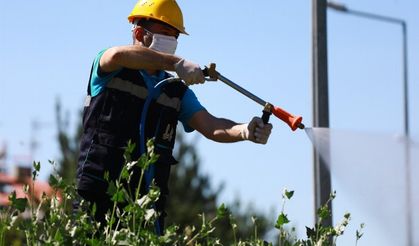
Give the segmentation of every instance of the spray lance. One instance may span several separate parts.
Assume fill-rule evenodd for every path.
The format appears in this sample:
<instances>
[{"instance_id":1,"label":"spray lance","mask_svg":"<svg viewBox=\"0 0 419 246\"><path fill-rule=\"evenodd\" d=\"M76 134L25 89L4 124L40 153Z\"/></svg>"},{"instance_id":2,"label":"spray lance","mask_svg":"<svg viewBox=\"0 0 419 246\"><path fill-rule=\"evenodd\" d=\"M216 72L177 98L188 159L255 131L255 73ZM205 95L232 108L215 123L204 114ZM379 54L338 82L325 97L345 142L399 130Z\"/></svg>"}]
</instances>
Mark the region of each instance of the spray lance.
<instances>
[{"instance_id":1,"label":"spray lance","mask_svg":"<svg viewBox=\"0 0 419 246\"><path fill-rule=\"evenodd\" d=\"M269 122L269 118L272 113L278 118L288 124L293 131L294 131L298 128L302 129L306 128L302 122L302 116L295 116L276 106L260 98L223 76L215 70L216 64L214 63L210 63L209 66L204 68L203 71L205 77L210 77L206 80L211 81L215 81L219 80L241 93L245 96L251 99L257 103L264 107L263 112L262 119L265 124Z\"/></svg>"}]
</instances>

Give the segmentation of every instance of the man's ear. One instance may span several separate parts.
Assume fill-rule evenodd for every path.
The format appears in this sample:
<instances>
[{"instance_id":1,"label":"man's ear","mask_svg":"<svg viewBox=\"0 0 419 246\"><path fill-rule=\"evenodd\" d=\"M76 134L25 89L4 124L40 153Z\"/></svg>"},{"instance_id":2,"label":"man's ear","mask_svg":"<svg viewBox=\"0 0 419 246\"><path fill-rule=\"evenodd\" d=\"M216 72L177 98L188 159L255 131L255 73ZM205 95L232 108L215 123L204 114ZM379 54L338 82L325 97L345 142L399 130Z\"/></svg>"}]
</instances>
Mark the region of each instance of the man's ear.
<instances>
[{"instance_id":1,"label":"man's ear","mask_svg":"<svg viewBox=\"0 0 419 246\"><path fill-rule=\"evenodd\" d=\"M139 42L143 42L143 40L144 30L140 27L136 27L133 31L133 38L134 38Z\"/></svg>"}]
</instances>

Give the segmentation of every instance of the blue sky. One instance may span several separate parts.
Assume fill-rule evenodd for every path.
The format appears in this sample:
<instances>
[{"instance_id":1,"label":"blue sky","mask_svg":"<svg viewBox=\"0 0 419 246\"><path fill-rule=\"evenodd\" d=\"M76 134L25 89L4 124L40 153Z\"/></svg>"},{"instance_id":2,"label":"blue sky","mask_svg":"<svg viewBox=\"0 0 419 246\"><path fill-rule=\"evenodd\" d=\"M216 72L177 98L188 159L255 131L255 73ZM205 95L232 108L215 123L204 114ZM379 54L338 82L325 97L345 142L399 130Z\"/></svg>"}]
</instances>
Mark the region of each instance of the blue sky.
<instances>
[{"instance_id":1,"label":"blue sky","mask_svg":"<svg viewBox=\"0 0 419 246\"><path fill-rule=\"evenodd\" d=\"M108 0L66 1L41 0L37 1L2 1L0 11L0 67L3 74L0 84L0 145L7 142L10 162L29 159L31 135L38 139L39 145L33 157L47 166L47 160L58 158L55 123L54 104L59 97L71 120L70 131L82 106L91 63L96 54L103 48L131 43L130 28L126 18L136 1L112 1ZM190 35L179 38L177 54L203 65L215 61L219 72L265 100L303 117L306 126L312 126L311 65L311 1L220 1L194 1L178 0L183 10L185 26ZM390 135L403 133L402 74L402 43L400 26L344 14L328 10L328 36L330 128ZM286 205L289 217L303 236L305 225L311 225L313 220L312 146L304 131L293 132L279 120L271 117L274 128L269 143L263 146L246 142L231 144L220 144L199 138L199 149L204 171L210 174L214 183L226 182L226 187L221 200L228 202L238 196L244 201L268 212L272 208L278 213L283 188L296 190L295 197ZM417 139L419 131L418 82L419 18L417 14L419 2L412 0L376 0L366 1L344 0L349 8L405 19L408 24L410 123L413 139ZM261 115L261 107L220 82L210 82L193 88L203 105L214 115L244 122ZM354 246L354 232L360 222L367 222L368 213L363 210L362 204L351 203L349 189L334 176L332 182L337 184L336 220L340 220L345 210L353 213L353 222L341 241ZM367 227L363 245L381 244L377 236L380 232ZM33 121L39 122L41 126L37 131L30 130Z\"/></svg>"}]
</instances>

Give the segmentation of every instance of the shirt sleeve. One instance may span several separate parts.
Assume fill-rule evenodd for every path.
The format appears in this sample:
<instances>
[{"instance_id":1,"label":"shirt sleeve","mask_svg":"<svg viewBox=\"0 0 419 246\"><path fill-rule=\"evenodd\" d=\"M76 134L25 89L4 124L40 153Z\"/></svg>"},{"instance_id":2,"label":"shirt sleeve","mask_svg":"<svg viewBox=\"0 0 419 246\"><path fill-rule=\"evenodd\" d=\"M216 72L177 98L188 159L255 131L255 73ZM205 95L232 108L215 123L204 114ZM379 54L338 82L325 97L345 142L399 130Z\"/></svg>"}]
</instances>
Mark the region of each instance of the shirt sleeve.
<instances>
[{"instance_id":1,"label":"shirt sleeve","mask_svg":"<svg viewBox=\"0 0 419 246\"><path fill-rule=\"evenodd\" d=\"M188 122L195 113L202 110L206 110L205 109L201 104L192 90L188 88L185 93L181 103L181 107L179 117L179 121L183 124L184 130L187 132L191 132L195 130L189 126Z\"/></svg>"},{"instance_id":2,"label":"shirt sleeve","mask_svg":"<svg viewBox=\"0 0 419 246\"><path fill-rule=\"evenodd\" d=\"M103 49L105 50L100 51L96 57L94 61L93 66L92 75L90 83L91 95L92 97L96 96L102 92L106 86L106 85L120 70L115 71L110 73L105 73L100 70L100 60L102 56L107 49Z\"/></svg>"}]
</instances>

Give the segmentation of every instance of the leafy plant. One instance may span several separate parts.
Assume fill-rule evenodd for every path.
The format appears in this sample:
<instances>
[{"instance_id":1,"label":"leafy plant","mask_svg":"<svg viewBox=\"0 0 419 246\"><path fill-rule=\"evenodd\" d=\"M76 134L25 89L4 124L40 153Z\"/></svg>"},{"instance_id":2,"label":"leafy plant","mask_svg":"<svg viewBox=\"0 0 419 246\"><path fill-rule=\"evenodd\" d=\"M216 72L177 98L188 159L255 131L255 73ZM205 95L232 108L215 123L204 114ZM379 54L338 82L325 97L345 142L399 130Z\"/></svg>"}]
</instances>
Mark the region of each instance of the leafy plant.
<instances>
[{"instance_id":1,"label":"leafy plant","mask_svg":"<svg viewBox=\"0 0 419 246\"><path fill-rule=\"evenodd\" d=\"M128 147L125 156L126 163L118 179L110 184L108 189L113 205L106 215L106 225L101 225L92 218L95 211L95 206L87 213L89 205L86 201L81 201L81 209L69 212L68 203L76 198L74 186L67 185L59 175L55 174L50 176L49 182L55 191L52 196L48 196L44 193L39 199L39 203L35 202L33 191L33 182L25 187L26 198L18 198L14 192L9 196L10 206L1 210L0 217L0 245L8 244L5 239L8 233L14 232L18 236L24 238L26 245L223 245L215 233L217 231L216 222L222 219L228 219L234 238L234 245L241 246L253 245L258 246L274 245L274 243L264 241L260 236L258 230L258 221L257 217L252 217L254 230L252 235L249 239L236 238L236 232L239 226L234 217L224 204L218 207L215 215L209 216L203 213L199 215L201 219L200 225L188 227L181 232L176 224L166 228L163 235L157 236L154 225L159 215L153 206L160 194L158 187L152 184L147 194L141 195L139 186L135 191L126 190L123 184L130 181L133 169L136 165L141 168L140 184L143 178L145 170L152 165L158 158L153 149L153 142L147 142L148 152L136 160L131 160L130 153L135 147L130 143ZM311 228L307 227L307 239L297 239L291 235L296 229L288 230L285 226L291 222L285 211L285 202L291 199L295 192L286 190L282 194L283 200L282 209L276 221L275 228L279 231L277 244L295 246L329 245L329 238L334 237L333 244L336 245L336 238L342 235L350 219L349 213L345 214L341 223L333 227L322 226L322 221L331 215L327 205L335 198L335 193L331 194L330 198L326 204L317 211L320 220ZM31 180L35 181L41 168L40 163L34 163L34 169ZM362 232L357 230L356 243L362 236ZM361 224L361 229L365 226Z\"/></svg>"}]
</instances>

